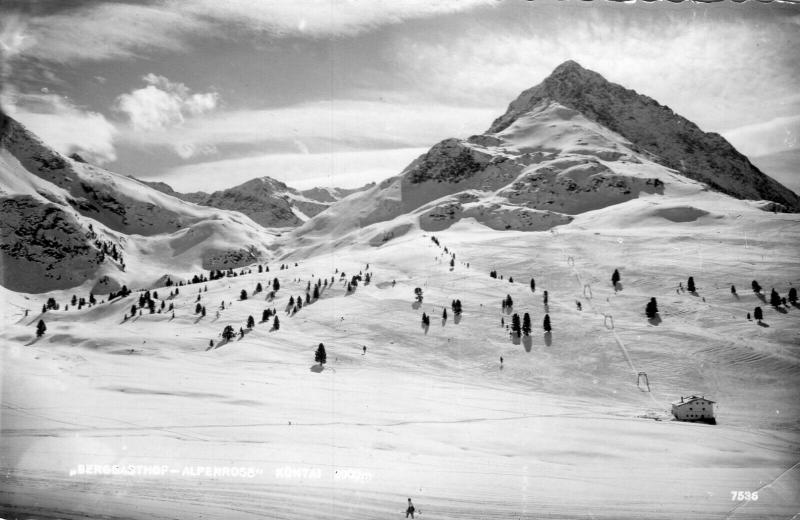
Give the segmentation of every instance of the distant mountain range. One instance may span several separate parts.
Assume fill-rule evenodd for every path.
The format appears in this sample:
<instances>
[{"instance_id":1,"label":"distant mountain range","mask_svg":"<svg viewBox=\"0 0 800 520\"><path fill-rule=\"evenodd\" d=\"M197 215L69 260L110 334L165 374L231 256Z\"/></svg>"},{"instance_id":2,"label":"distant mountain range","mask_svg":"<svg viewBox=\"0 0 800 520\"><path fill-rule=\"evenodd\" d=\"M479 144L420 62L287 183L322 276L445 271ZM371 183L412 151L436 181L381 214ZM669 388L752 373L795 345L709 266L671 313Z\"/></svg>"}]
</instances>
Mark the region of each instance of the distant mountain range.
<instances>
[{"instance_id":1,"label":"distant mountain range","mask_svg":"<svg viewBox=\"0 0 800 520\"><path fill-rule=\"evenodd\" d=\"M314 188L303 191L295 190L284 183L268 177L260 177L237 186L210 194L203 192L181 193L174 191L168 184L161 182L139 181L162 192L186 201L206 206L241 212L262 226L273 228L294 227L325 210L332 204L353 193L365 190L375 184L371 183L363 187L354 189L330 188Z\"/></svg>"},{"instance_id":2,"label":"distant mountain range","mask_svg":"<svg viewBox=\"0 0 800 520\"><path fill-rule=\"evenodd\" d=\"M38 292L87 284L106 292L123 283L146 286L170 273L178 277L195 271L239 266L356 241L374 247L414 229L438 232L465 218L496 230L542 231L570 223L579 215L645 198L653 205L715 191L731 197L730 203L777 211L800 212L800 197L763 173L718 134L706 132L653 100L611 82L571 61L561 65L540 84L522 93L485 133L465 139L447 139L433 146L395 177L354 190L316 188L300 192L265 176L232 188L211 193L178 193L165 183L138 180L98 168L76 156L66 157L52 150L16 121L0 112L0 262L2 286L15 291Z\"/></svg>"}]
</instances>

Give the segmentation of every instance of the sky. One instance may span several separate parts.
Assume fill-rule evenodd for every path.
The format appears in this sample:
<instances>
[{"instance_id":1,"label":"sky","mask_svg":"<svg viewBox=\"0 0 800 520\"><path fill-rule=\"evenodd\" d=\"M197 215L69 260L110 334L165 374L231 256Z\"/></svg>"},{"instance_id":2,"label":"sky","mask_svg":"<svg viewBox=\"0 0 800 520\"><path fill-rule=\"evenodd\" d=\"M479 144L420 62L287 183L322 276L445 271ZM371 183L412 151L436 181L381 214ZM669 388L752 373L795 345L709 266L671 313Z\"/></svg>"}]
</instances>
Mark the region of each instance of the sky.
<instances>
[{"instance_id":1,"label":"sky","mask_svg":"<svg viewBox=\"0 0 800 520\"><path fill-rule=\"evenodd\" d=\"M297 0L292 2L264 0L3 0L0 4L0 103L5 111L62 153L76 152L89 161L116 172L169 183L179 191L215 191L266 175L301 189L317 186L353 187L392 176L441 139L482 134L520 92L542 81L561 62L571 59L613 81L651 97L698 124L703 130L721 133L757 165L792 188L800 192L800 4L751 2L740 3L480 0Z\"/></svg>"}]
</instances>

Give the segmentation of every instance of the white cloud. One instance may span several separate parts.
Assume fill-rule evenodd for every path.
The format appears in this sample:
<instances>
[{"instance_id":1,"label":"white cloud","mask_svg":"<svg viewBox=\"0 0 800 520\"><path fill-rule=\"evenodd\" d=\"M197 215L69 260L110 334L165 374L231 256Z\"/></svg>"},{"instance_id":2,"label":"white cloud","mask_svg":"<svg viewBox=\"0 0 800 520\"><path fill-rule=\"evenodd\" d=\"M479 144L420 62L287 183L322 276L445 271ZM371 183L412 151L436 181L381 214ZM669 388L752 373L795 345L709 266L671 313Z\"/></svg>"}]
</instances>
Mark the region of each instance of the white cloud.
<instances>
[{"instance_id":1,"label":"white cloud","mask_svg":"<svg viewBox=\"0 0 800 520\"><path fill-rule=\"evenodd\" d=\"M143 77L148 86L118 96L114 109L124 114L135 132L147 134L166 131L181 126L190 118L196 117L213 110L217 107L219 95L215 92L190 94L190 89L184 84L170 81L168 78L150 73ZM213 148L209 146L197 146L189 140L183 139L178 141L183 132L180 128L167 143L178 143L174 149L181 157L188 158L199 152L204 154L213 153Z\"/></svg>"},{"instance_id":2,"label":"white cloud","mask_svg":"<svg viewBox=\"0 0 800 520\"><path fill-rule=\"evenodd\" d=\"M101 114L80 109L61 96L53 94L12 94L5 99L5 107L11 116L18 120L47 144L63 154L77 152L87 160L97 164L102 164L116 160L114 140L118 130Z\"/></svg>"},{"instance_id":3,"label":"white cloud","mask_svg":"<svg viewBox=\"0 0 800 520\"><path fill-rule=\"evenodd\" d=\"M187 192L200 190L211 191L228 188L257 177L268 176L282 181L295 188L305 189L317 186L330 187L357 187L373 181L379 181L399 173L415 158L425 152L428 148L405 148L401 149L313 154L294 153L290 154L268 154L249 157L198 163L174 168L157 177L179 191Z\"/></svg>"},{"instance_id":4,"label":"white cloud","mask_svg":"<svg viewBox=\"0 0 800 520\"><path fill-rule=\"evenodd\" d=\"M800 148L800 115L787 116L775 118L767 122L744 126L726 132L722 135L742 153L750 157L757 157Z\"/></svg>"},{"instance_id":5,"label":"white cloud","mask_svg":"<svg viewBox=\"0 0 800 520\"><path fill-rule=\"evenodd\" d=\"M148 132L128 132L122 137L129 143L143 147L157 147L176 142L199 147L232 144L240 145L281 144L288 149L298 148L302 153L328 151L332 145L337 149L400 148L427 146L447 137L465 137L479 132L489 125L497 114L487 109L427 104L410 104L347 100L308 103L270 110L244 110L213 113L197 119L186 119L180 127L150 125Z\"/></svg>"},{"instance_id":6,"label":"white cloud","mask_svg":"<svg viewBox=\"0 0 800 520\"><path fill-rule=\"evenodd\" d=\"M235 26L237 35L242 29L254 35L324 37L353 35L410 19L430 17L496 4L493 0L369 0L302 0L290 2L282 0L225 0L163 0L149 5L106 3L69 11L60 14L25 18L21 24L24 29L15 40L24 54L46 61L67 62L78 60L104 60L118 58L130 58L154 49L178 51L187 49L186 40L197 36L230 37L231 26Z\"/></svg>"}]
</instances>

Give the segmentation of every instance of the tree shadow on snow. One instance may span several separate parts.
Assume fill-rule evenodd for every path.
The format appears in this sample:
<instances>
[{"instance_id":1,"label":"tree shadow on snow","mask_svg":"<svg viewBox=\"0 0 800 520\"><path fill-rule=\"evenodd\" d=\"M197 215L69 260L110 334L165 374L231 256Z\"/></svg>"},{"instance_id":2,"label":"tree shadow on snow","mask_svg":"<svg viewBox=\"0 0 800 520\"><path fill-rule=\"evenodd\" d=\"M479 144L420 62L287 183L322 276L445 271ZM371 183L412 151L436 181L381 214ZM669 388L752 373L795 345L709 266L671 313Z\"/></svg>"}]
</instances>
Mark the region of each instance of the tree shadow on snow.
<instances>
[{"instance_id":1,"label":"tree shadow on snow","mask_svg":"<svg viewBox=\"0 0 800 520\"><path fill-rule=\"evenodd\" d=\"M512 344L517 345L519 345L521 341L521 339L519 335L515 333L512 332L510 335L511 337Z\"/></svg>"},{"instance_id":2,"label":"tree shadow on snow","mask_svg":"<svg viewBox=\"0 0 800 520\"><path fill-rule=\"evenodd\" d=\"M546 346L551 346L552 344L552 333L550 332L545 332L544 337L544 339Z\"/></svg>"},{"instance_id":3,"label":"tree shadow on snow","mask_svg":"<svg viewBox=\"0 0 800 520\"><path fill-rule=\"evenodd\" d=\"M769 328L770 326L762 321L760 319L758 322L758 325L765 328Z\"/></svg>"},{"instance_id":4,"label":"tree shadow on snow","mask_svg":"<svg viewBox=\"0 0 800 520\"><path fill-rule=\"evenodd\" d=\"M530 353L532 348L532 338L528 335L527 335L523 337L523 345L525 349L526 352Z\"/></svg>"},{"instance_id":5,"label":"tree shadow on snow","mask_svg":"<svg viewBox=\"0 0 800 520\"><path fill-rule=\"evenodd\" d=\"M657 314L652 318L648 319L649 323L654 326L658 326L662 321L659 314Z\"/></svg>"},{"instance_id":6,"label":"tree shadow on snow","mask_svg":"<svg viewBox=\"0 0 800 520\"><path fill-rule=\"evenodd\" d=\"M320 364L315 364L310 367L310 371L316 373L321 373L324 369L324 365Z\"/></svg>"},{"instance_id":7,"label":"tree shadow on snow","mask_svg":"<svg viewBox=\"0 0 800 520\"><path fill-rule=\"evenodd\" d=\"M695 297L698 297L699 295L697 291L690 291L689 294Z\"/></svg>"},{"instance_id":8,"label":"tree shadow on snow","mask_svg":"<svg viewBox=\"0 0 800 520\"><path fill-rule=\"evenodd\" d=\"M429 325L422 324L422 328L425 334L427 335L429 329Z\"/></svg>"},{"instance_id":9,"label":"tree shadow on snow","mask_svg":"<svg viewBox=\"0 0 800 520\"><path fill-rule=\"evenodd\" d=\"M454 322L456 325L460 323L461 321L461 315L459 314L455 314L454 318Z\"/></svg>"},{"instance_id":10,"label":"tree shadow on snow","mask_svg":"<svg viewBox=\"0 0 800 520\"><path fill-rule=\"evenodd\" d=\"M414 301L411 306L413 310L417 310L420 308L421 304L422 303L418 301Z\"/></svg>"},{"instance_id":11,"label":"tree shadow on snow","mask_svg":"<svg viewBox=\"0 0 800 520\"><path fill-rule=\"evenodd\" d=\"M615 293L623 290L623 285L620 283L622 282L617 282L614 286Z\"/></svg>"},{"instance_id":12,"label":"tree shadow on snow","mask_svg":"<svg viewBox=\"0 0 800 520\"><path fill-rule=\"evenodd\" d=\"M446 318L442 318L441 321L441 325L443 328L446 324L447 320Z\"/></svg>"},{"instance_id":13,"label":"tree shadow on snow","mask_svg":"<svg viewBox=\"0 0 800 520\"><path fill-rule=\"evenodd\" d=\"M29 346L33 345L38 342L41 338L42 337L34 337L26 344L23 346Z\"/></svg>"},{"instance_id":14,"label":"tree shadow on snow","mask_svg":"<svg viewBox=\"0 0 800 520\"><path fill-rule=\"evenodd\" d=\"M788 312L786 308L778 306L780 307L774 307L775 310L783 314L787 314Z\"/></svg>"},{"instance_id":15,"label":"tree shadow on snow","mask_svg":"<svg viewBox=\"0 0 800 520\"><path fill-rule=\"evenodd\" d=\"M764 303L766 303L766 298L764 294L760 293L755 293L758 298Z\"/></svg>"}]
</instances>

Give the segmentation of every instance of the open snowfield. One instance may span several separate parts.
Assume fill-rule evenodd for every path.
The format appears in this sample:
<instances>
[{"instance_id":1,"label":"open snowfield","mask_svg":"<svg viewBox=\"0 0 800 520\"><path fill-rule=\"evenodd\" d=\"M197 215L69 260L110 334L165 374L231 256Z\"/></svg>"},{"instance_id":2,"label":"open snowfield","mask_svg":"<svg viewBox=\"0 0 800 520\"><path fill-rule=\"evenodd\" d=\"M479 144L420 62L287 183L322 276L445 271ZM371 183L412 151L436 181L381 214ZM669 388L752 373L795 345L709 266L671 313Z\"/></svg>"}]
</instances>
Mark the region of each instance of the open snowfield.
<instances>
[{"instance_id":1,"label":"open snowfield","mask_svg":"<svg viewBox=\"0 0 800 520\"><path fill-rule=\"evenodd\" d=\"M122 321L139 294L86 309L46 312L47 333L37 341L34 332L46 296L65 302L75 290L28 297L3 290L0 517L9 518L330 518L401 518L409 496L423 519L509 518L791 518L800 511L800 309L775 310L749 289L756 278L768 296L772 286L783 295L800 283L798 215L768 214L710 193L706 198L660 205L646 196L609 209L586 213L552 232L496 232L467 218L436 235L443 248L417 228L378 247L358 245L270 262L270 271L183 287L172 300L176 313L148 314ZM715 426L671 421L668 403L693 392L717 401ZM508 293L515 301L513 312L531 314L534 332L516 343L502 326L500 302ZM304 295L307 282L334 276L336 283L292 317L284 311L290 296ZM372 282L347 296L338 273L372 272ZM220 346L224 325L243 326L249 314L257 320L253 331ZM643 308L652 295L658 299L661 322L647 322ZM543 291L548 290L552 335L542 335ZM281 329L259 321L264 308L277 308ZM321 372L313 359L317 343L325 343L329 360ZM282 283L274 303L263 301L274 276ZM199 289L207 285L201 301L209 313L203 319L193 313ZM764 326L744 318L758 304L765 310ZM697 296L675 289L694 275ZM622 273L621 290L615 293L609 280L615 267ZM456 321L449 307L453 299L462 300L464 314ZM732 500L737 491L758 492L758 501ZM637 387L637 372L648 374L651 393ZM414 304L414 287L424 289L424 303ZM432 317L427 331L419 323L423 311ZM135 474L110 475L115 464ZM457 255L454 268L443 247ZM266 292L251 295L259 281ZM252 297L238 300L242 288Z\"/></svg>"}]
</instances>

